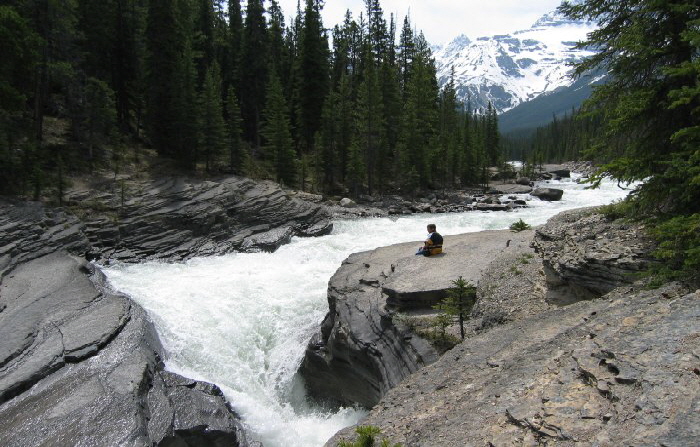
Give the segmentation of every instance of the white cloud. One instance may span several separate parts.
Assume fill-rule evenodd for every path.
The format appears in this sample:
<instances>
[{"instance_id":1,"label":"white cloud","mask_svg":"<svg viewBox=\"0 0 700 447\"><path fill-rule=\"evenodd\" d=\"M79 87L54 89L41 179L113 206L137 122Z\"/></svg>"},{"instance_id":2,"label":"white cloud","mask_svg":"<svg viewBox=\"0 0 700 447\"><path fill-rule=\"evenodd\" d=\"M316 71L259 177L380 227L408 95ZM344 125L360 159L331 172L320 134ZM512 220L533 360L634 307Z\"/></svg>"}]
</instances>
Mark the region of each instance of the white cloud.
<instances>
[{"instance_id":1,"label":"white cloud","mask_svg":"<svg viewBox=\"0 0 700 447\"><path fill-rule=\"evenodd\" d=\"M460 34L465 34L472 38L516 31L528 28L542 15L553 10L560 4L561 0L382 0L381 4L388 22L390 13L394 13L399 31L405 15L410 11L411 21L417 29L422 30L431 44L447 43ZM365 8L363 0L326 0L323 12L324 27L331 28L336 24L342 22L346 10L350 9L354 17L358 18ZM296 14L297 0L278 0L287 18ZM306 1L301 0L302 10Z\"/></svg>"}]
</instances>

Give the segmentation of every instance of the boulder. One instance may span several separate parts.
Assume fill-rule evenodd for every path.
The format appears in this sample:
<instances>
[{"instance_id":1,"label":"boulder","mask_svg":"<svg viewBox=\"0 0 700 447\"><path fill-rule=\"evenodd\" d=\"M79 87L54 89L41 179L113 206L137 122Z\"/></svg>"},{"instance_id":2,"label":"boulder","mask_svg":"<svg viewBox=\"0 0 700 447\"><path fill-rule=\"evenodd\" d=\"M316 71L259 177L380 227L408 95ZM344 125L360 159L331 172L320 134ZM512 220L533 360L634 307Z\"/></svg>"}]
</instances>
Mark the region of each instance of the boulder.
<instances>
[{"instance_id":1,"label":"boulder","mask_svg":"<svg viewBox=\"0 0 700 447\"><path fill-rule=\"evenodd\" d=\"M340 200L339 204L341 207L348 208L352 208L357 206L357 205L352 199L346 198L344 198Z\"/></svg>"},{"instance_id":2,"label":"boulder","mask_svg":"<svg viewBox=\"0 0 700 447\"><path fill-rule=\"evenodd\" d=\"M537 197L541 200L548 201L560 201L563 195L563 190L555 188L538 188L531 192L530 193L531 195Z\"/></svg>"}]
</instances>

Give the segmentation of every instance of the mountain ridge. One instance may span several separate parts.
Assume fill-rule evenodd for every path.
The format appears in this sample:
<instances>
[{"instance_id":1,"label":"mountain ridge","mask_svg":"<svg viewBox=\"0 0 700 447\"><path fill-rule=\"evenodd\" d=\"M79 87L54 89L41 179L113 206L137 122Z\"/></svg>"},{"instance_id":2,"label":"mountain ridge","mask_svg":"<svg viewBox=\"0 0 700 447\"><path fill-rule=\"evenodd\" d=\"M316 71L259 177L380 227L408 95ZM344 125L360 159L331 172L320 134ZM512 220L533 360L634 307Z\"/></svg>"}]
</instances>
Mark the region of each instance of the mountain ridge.
<instances>
[{"instance_id":1,"label":"mountain ridge","mask_svg":"<svg viewBox=\"0 0 700 447\"><path fill-rule=\"evenodd\" d=\"M478 37L473 40L463 33L444 46L435 48L434 54L439 83L444 86L450 79L454 69L454 81L458 99L469 104L472 110L485 109L490 101L499 114L512 109L523 103L562 88L571 86L575 81L570 77L571 69L570 64L593 54L592 50L587 48L579 49L574 48L576 43L584 39L589 32L595 30L595 23L570 20L555 12L546 13L528 29L516 31L512 33Z\"/></svg>"}]
</instances>

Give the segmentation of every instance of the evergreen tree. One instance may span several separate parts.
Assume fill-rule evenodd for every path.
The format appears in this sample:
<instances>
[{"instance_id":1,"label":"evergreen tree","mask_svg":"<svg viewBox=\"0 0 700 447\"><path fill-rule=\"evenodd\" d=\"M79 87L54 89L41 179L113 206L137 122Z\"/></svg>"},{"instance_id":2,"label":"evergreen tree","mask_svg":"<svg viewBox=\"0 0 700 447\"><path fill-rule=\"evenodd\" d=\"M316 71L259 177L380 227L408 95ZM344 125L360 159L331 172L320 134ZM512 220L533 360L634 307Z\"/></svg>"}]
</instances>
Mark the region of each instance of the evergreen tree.
<instances>
[{"instance_id":1,"label":"evergreen tree","mask_svg":"<svg viewBox=\"0 0 700 447\"><path fill-rule=\"evenodd\" d=\"M256 149L260 149L260 130L262 109L266 103L265 96L265 88L268 77L268 50L269 46L267 28L262 0L248 0L242 42L240 98L245 137Z\"/></svg>"},{"instance_id":2,"label":"evergreen tree","mask_svg":"<svg viewBox=\"0 0 700 447\"><path fill-rule=\"evenodd\" d=\"M415 41L411 25L409 16L405 16L402 29L400 36L398 51L398 61L401 80L402 91L404 99L406 98L407 90L410 78L412 65L415 52Z\"/></svg>"},{"instance_id":3,"label":"evergreen tree","mask_svg":"<svg viewBox=\"0 0 700 447\"><path fill-rule=\"evenodd\" d=\"M230 87L233 87L236 97L240 97L240 90L241 64L243 25L240 0L230 0L228 3L228 39L226 64L222 68L224 88L228 91Z\"/></svg>"},{"instance_id":4,"label":"evergreen tree","mask_svg":"<svg viewBox=\"0 0 700 447\"><path fill-rule=\"evenodd\" d=\"M368 187L368 193L373 194L380 181L380 177L384 175L383 169L386 165L386 151L385 138L383 132L384 128L383 117L383 106L377 71L374 65L372 50L368 45L366 49L364 79L359 88L356 109L356 140L359 146L364 152L364 164L367 170L365 177Z\"/></svg>"},{"instance_id":5,"label":"evergreen tree","mask_svg":"<svg viewBox=\"0 0 700 447\"><path fill-rule=\"evenodd\" d=\"M320 126L322 109L329 85L328 78L328 44L321 20L320 11L322 6L319 0L306 0L303 25L299 42L299 67L297 81L299 103L298 107L300 134L299 134L302 146L306 151L311 151L314 141L314 137Z\"/></svg>"},{"instance_id":6,"label":"evergreen tree","mask_svg":"<svg viewBox=\"0 0 700 447\"><path fill-rule=\"evenodd\" d=\"M246 157L241 137L241 127L242 121L238 101L233 86L230 86L227 96L227 103L226 110L228 118L227 128L228 132L229 160L229 167L232 173L241 175L245 173L244 168Z\"/></svg>"},{"instance_id":7,"label":"evergreen tree","mask_svg":"<svg viewBox=\"0 0 700 447\"><path fill-rule=\"evenodd\" d=\"M461 160L459 152L457 148L458 142L459 117L458 114L456 93L454 83L454 69L452 69L452 74L449 81L443 88L440 94L440 113L439 130L436 162L434 168L438 180L444 188L453 186L454 181L460 170L460 164Z\"/></svg>"},{"instance_id":8,"label":"evergreen tree","mask_svg":"<svg viewBox=\"0 0 700 447\"><path fill-rule=\"evenodd\" d=\"M172 7L172 2L167 0L151 0L149 6L147 29L147 46L148 50L147 69L147 90L148 94L147 113L148 135L152 144L160 155L176 158L178 128L181 123L179 118L182 111L178 96L181 86L178 79L181 67L181 50L184 46L184 35L176 17L176 9Z\"/></svg>"},{"instance_id":9,"label":"evergreen tree","mask_svg":"<svg viewBox=\"0 0 700 447\"><path fill-rule=\"evenodd\" d=\"M275 176L278 182L291 186L295 184L297 173L296 153L293 147L289 120L287 112L288 108L283 93L281 83L277 74L271 68L269 85L267 95L267 104L264 112L265 122L261 133L265 139L264 152L273 159Z\"/></svg>"},{"instance_id":10,"label":"evergreen tree","mask_svg":"<svg viewBox=\"0 0 700 447\"><path fill-rule=\"evenodd\" d=\"M500 137L498 129L498 119L497 114L490 101L489 101L486 113L484 117L485 127L484 132L484 140L487 162L491 166L497 166L501 158L500 149Z\"/></svg>"},{"instance_id":11,"label":"evergreen tree","mask_svg":"<svg viewBox=\"0 0 700 447\"><path fill-rule=\"evenodd\" d=\"M223 117L222 96L220 91L221 85L221 79L218 64L214 63L206 72L203 88L200 97L201 123L201 135L200 146L202 150L204 158L206 171L209 172L220 155L224 152L226 145L226 128Z\"/></svg>"},{"instance_id":12,"label":"evergreen tree","mask_svg":"<svg viewBox=\"0 0 700 447\"><path fill-rule=\"evenodd\" d=\"M580 75L596 68L606 68L611 78L606 84L597 88L586 105L587 111L604 116L604 131L593 149L595 155L610 161L601 168L597 181L607 174L621 181L645 180L632 198L640 215L675 223L666 227L668 238L678 256L667 258L668 253L661 253L661 257L672 260L673 268L681 269L683 275L697 279L700 254L697 247L700 216L700 153L697 148L700 144L700 66L697 55L700 50L700 10L695 2L662 2L647 0L589 0L581 2L564 2L560 10L570 18L595 20L600 27L578 46L593 46L599 51L578 65L575 72Z\"/></svg>"},{"instance_id":13,"label":"evergreen tree","mask_svg":"<svg viewBox=\"0 0 700 447\"><path fill-rule=\"evenodd\" d=\"M198 147L201 138L200 134L199 119L201 111L198 90L198 83L194 52L192 46L191 39L187 37L182 53L178 59L179 63L175 75L177 82L177 90L171 93L175 98L176 102L174 114L174 120L175 128L173 132L174 140L172 144L175 149L174 158L182 168L190 170L196 169L199 154Z\"/></svg>"},{"instance_id":14,"label":"evergreen tree","mask_svg":"<svg viewBox=\"0 0 700 447\"><path fill-rule=\"evenodd\" d=\"M454 287L448 290L448 296L439 304L434 307L450 316L457 316L459 321L461 338L463 341L465 337L464 322L468 317L476 301L476 288L461 276L456 280L451 281Z\"/></svg>"}]
</instances>

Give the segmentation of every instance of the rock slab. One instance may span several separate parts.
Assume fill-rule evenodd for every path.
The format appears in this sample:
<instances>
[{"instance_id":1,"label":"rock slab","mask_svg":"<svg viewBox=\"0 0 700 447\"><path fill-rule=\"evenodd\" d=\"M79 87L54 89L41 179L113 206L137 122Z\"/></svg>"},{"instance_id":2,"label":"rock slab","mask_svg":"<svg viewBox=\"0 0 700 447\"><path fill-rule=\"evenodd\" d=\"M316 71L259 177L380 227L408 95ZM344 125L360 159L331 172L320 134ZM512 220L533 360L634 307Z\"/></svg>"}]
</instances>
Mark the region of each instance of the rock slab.
<instances>
[{"instance_id":1,"label":"rock slab","mask_svg":"<svg viewBox=\"0 0 700 447\"><path fill-rule=\"evenodd\" d=\"M430 257L413 255L421 242L394 245L352 255L346 259L330 281L328 290L329 312L322 324L321 331L311 338L300 371L310 395L319 400L345 405L359 404L369 408L375 405L384 394L412 373L437 360L437 353L427 342L400 325L394 325L392 318L397 310L428 309L445 296L445 290L453 286L451 281L461 276L476 285L491 258L502 251L515 250L517 245L528 244L533 232L514 233L507 231L490 231L456 236L445 236L444 254Z\"/></svg>"}]
</instances>

